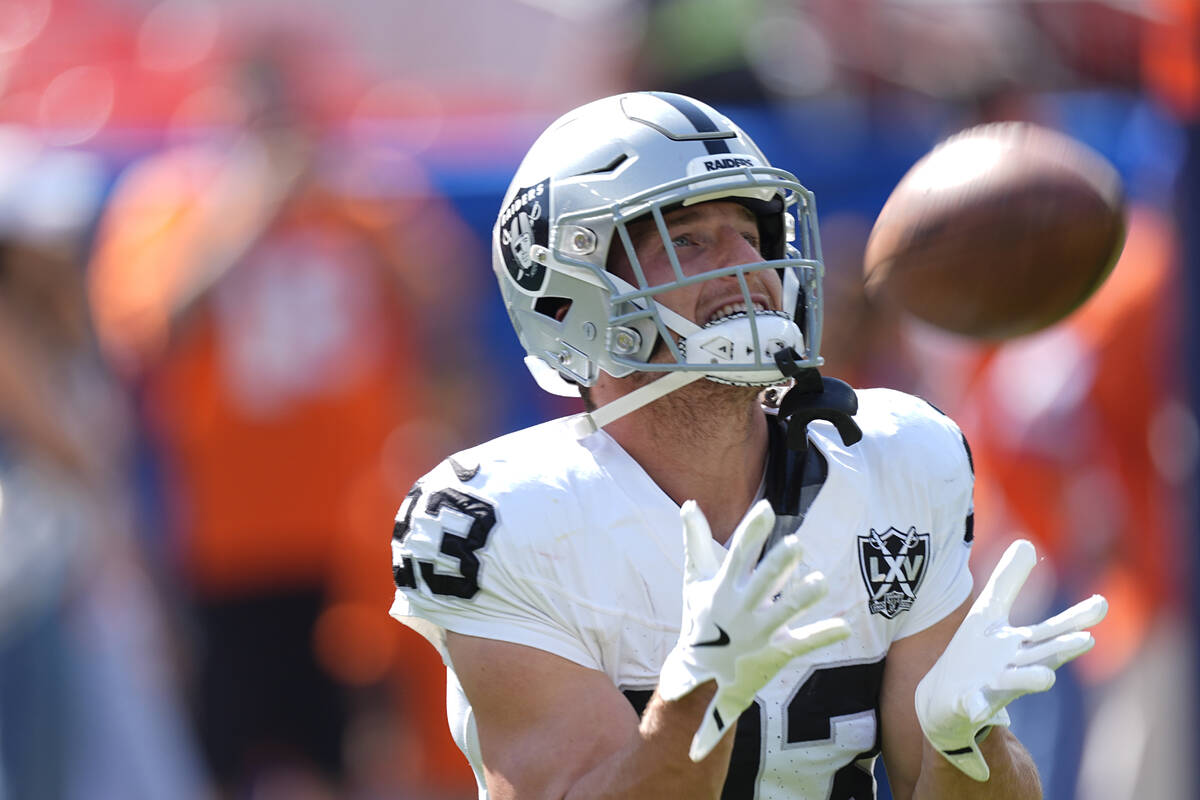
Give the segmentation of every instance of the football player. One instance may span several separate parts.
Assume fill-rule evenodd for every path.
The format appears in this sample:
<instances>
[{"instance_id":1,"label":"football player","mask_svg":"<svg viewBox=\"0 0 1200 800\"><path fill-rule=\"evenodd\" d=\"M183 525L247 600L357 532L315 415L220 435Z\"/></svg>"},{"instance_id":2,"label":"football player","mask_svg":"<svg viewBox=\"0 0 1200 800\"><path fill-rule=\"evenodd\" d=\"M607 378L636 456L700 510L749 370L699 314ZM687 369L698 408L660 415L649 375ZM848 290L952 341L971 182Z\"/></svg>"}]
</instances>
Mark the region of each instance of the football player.
<instances>
[{"instance_id":1,"label":"football player","mask_svg":"<svg viewBox=\"0 0 1200 800\"><path fill-rule=\"evenodd\" d=\"M1037 556L1028 542L1016 541L974 600L968 560L972 539L972 464L956 424L919 398L884 389L860 391L819 375L822 263L813 195L788 172L773 167L741 129L711 107L680 95L645 91L595 101L561 117L531 146L506 195L493 233L493 266L528 365L543 389L582 396L586 412L511 434L450 457L415 485L397 514L392 546L396 596L391 613L429 638L449 667L448 715L452 733L476 772L481 798L601 797L873 798L872 763L882 753L894 797L1038 797L1040 782L1028 754L1007 728L1006 705L1022 694L1050 689L1056 667L1088 650L1107 603L1098 595L1039 625L1014 627L1007 615Z\"/></svg>"}]
</instances>

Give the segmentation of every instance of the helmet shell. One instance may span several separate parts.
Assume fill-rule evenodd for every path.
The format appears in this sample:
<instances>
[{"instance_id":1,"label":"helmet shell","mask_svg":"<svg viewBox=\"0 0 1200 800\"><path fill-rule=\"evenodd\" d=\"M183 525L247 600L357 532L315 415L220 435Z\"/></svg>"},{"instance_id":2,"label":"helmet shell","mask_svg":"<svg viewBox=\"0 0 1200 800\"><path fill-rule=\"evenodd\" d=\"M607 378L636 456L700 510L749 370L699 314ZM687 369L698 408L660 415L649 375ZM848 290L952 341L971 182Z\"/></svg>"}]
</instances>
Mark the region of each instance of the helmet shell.
<instances>
[{"instance_id":1,"label":"helmet shell","mask_svg":"<svg viewBox=\"0 0 1200 800\"><path fill-rule=\"evenodd\" d=\"M643 92L608 97L577 108L554 121L529 149L504 196L492 236L493 267L511 320L525 350L570 383L591 386L601 370L619 378L635 371L704 371L715 379L738 377L740 369L774 367L763 363L707 365L690 362L675 350L675 362L649 361L659 338L674 339L653 295L682 284L630 286L607 271L611 248L625 246L632 260L637 259L624 226L649 215L661 220L665 209L716 199L734 199L750 207L759 218L764 261L690 279L702 280L741 270L779 269L784 277L784 310L801 329L804 352L798 354L801 367L819 365L821 259L814 198L791 174L772 167L758 147L740 127L708 105L678 94Z\"/></svg>"}]
</instances>

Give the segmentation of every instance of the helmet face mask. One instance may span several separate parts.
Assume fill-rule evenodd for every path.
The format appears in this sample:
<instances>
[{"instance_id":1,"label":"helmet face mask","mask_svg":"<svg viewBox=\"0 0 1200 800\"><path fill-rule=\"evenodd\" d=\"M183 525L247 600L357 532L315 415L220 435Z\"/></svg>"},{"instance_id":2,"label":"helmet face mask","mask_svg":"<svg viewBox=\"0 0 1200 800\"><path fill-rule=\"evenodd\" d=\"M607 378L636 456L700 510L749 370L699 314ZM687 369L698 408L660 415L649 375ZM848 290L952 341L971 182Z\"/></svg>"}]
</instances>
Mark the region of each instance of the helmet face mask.
<instances>
[{"instance_id":1,"label":"helmet face mask","mask_svg":"<svg viewBox=\"0 0 1200 800\"><path fill-rule=\"evenodd\" d=\"M555 387L550 371L531 365L544 388L564 394L573 393L570 384L592 386L602 371L619 378L636 371L697 373L720 382L754 385L779 383L785 380L772 355L791 346L797 366L819 366L822 266L814 197L788 172L772 167L747 135L712 108L675 94L639 93L598 100L562 117L535 142L512 181L493 232L493 265L514 327L529 356L557 372L565 386ZM713 200L730 200L748 207L757 217L764 258L757 262L723 265L692 275L681 269L666 223L672 210ZM669 309L658 298L667 292L728 275L737 278L747 310L700 327ZM636 222L660 237L673 274L665 283L648 284L629 227ZM783 280L782 310L755 310L746 277L763 270L777 270ZM630 282L608 271L615 248L622 248L634 278Z\"/></svg>"}]
</instances>

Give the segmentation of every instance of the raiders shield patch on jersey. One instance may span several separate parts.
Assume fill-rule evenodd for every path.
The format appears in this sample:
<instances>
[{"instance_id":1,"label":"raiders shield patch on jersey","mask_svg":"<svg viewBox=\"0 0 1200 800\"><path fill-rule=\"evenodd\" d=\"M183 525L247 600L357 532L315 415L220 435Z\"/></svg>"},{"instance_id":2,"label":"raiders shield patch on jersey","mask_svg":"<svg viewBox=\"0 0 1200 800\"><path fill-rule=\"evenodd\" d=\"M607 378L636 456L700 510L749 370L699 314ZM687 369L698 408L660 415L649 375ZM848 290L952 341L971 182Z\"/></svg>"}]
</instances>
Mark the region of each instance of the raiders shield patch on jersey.
<instances>
[{"instance_id":1,"label":"raiders shield patch on jersey","mask_svg":"<svg viewBox=\"0 0 1200 800\"><path fill-rule=\"evenodd\" d=\"M499 236L506 268L514 281L523 289L530 292L537 292L543 288L547 275L545 266L534 259L534 246L546 247L549 242L549 210L550 196L549 181L545 180L533 186L519 190L511 201L502 211L499 221Z\"/></svg>"},{"instance_id":2,"label":"raiders shield patch on jersey","mask_svg":"<svg viewBox=\"0 0 1200 800\"><path fill-rule=\"evenodd\" d=\"M910 527L905 533L891 527L881 534L872 528L869 535L857 537L861 573L869 595L869 612L891 619L911 608L926 571L929 553L930 534L918 534L915 527Z\"/></svg>"}]
</instances>

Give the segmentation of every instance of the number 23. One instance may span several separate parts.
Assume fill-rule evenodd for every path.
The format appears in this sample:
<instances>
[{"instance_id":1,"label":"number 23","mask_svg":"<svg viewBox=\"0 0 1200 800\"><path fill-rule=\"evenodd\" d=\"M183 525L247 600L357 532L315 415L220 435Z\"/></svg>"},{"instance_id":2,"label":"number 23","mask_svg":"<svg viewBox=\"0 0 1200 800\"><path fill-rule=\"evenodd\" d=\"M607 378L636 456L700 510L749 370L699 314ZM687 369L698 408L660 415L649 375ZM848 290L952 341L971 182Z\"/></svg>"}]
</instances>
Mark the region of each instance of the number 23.
<instances>
[{"instance_id":1,"label":"number 23","mask_svg":"<svg viewBox=\"0 0 1200 800\"><path fill-rule=\"evenodd\" d=\"M471 598L479 591L478 574L480 564L475 552L486 544L488 536L496 521L495 509L490 503L457 490L446 488L430 495L424 512L435 517L444 506L459 512L472 519L466 537L447 531L443 533L439 552L459 560L459 575L449 575L436 572L434 563L427 561L415 561L423 580L435 594L449 595L464 598ZM417 484L406 496L402 518L396 520L393 531L393 540L402 542L411 529L413 511L422 494L422 488ZM397 587L416 588L416 571L413 558L404 555L398 564L393 564L393 576Z\"/></svg>"}]
</instances>

